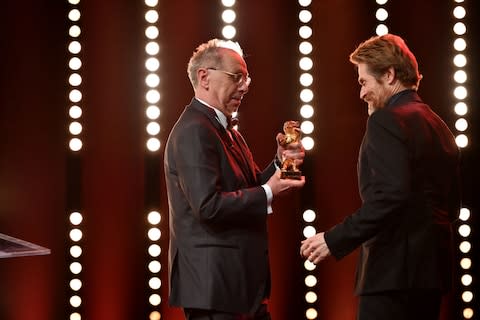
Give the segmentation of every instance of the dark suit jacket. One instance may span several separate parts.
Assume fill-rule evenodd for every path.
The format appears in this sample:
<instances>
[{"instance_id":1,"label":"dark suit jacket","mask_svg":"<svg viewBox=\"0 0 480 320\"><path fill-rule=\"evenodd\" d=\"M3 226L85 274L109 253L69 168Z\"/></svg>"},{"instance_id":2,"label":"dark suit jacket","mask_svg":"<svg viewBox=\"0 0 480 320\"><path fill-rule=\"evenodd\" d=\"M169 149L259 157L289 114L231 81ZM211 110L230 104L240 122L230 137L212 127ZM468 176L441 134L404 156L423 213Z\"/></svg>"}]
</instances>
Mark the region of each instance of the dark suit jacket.
<instances>
[{"instance_id":1,"label":"dark suit jacket","mask_svg":"<svg viewBox=\"0 0 480 320\"><path fill-rule=\"evenodd\" d=\"M237 131L237 137L240 141L246 161L237 158L232 151L232 143L226 131L216 119L214 111L194 98L183 112L174 126L167 141L164 160L165 174L169 205L170 223L170 249L169 253L170 305L239 313L252 313L269 293L270 285L266 221L267 217L267 202L265 192L261 186L275 171L273 161L263 173L259 171L247 146Z\"/></svg>"},{"instance_id":2,"label":"dark suit jacket","mask_svg":"<svg viewBox=\"0 0 480 320\"><path fill-rule=\"evenodd\" d=\"M414 90L406 90L393 96L388 102L386 107L376 111L368 119L366 131L359 153L358 168L358 180L362 206L353 214L324 234L326 242L334 257L340 259L361 245L356 281L356 294L365 294L390 290L421 288L446 290L450 288L452 275L452 238L451 223L456 217L460 203L458 194L459 152L452 134L444 122L425 104L421 100Z\"/></svg>"}]
</instances>

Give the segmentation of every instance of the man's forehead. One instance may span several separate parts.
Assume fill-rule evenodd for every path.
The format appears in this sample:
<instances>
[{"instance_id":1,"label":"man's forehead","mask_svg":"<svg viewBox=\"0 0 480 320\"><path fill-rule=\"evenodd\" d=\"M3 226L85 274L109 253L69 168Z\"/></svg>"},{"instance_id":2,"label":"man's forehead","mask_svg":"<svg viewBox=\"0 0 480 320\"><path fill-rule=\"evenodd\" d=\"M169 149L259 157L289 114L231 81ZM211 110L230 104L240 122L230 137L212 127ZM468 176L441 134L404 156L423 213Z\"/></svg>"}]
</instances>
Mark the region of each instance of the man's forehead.
<instances>
[{"instance_id":1,"label":"man's forehead","mask_svg":"<svg viewBox=\"0 0 480 320\"><path fill-rule=\"evenodd\" d=\"M234 51L232 50L226 49L223 56L222 55L222 59L225 64L232 65L238 65L245 66L246 68L246 63L243 58Z\"/></svg>"}]
</instances>

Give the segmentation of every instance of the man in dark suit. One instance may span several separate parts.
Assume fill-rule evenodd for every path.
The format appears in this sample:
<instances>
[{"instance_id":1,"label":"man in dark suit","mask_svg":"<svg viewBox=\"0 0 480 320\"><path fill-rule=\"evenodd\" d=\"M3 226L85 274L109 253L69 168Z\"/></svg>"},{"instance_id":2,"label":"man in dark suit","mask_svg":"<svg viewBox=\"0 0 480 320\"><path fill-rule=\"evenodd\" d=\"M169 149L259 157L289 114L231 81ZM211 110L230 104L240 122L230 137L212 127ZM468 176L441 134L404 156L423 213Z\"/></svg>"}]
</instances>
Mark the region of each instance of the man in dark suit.
<instances>
[{"instance_id":1,"label":"man in dark suit","mask_svg":"<svg viewBox=\"0 0 480 320\"><path fill-rule=\"evenodd\" d=\"M303 241L300 250L302 255L316 264L331 254L338 260L361 246L356 278L356 292L359 296L358 320L411 320L415 319L430 320L439 318L442 294L450 290L452 277L452 222L457 216L460 204L458 188L459 170L459 151L454 138L447 126L420 98L416 92L421 78L415 57L400 37L388 34L370 39L360 45L350 56L350 60L358 69L358 81L361 87L359 97L368 104L368 119L366 131L360 148L358 164L358 181L362 205L357 211L327 232L322 232Z\"/></svg>"},{"instance_id":2,"label":"man in dark suit","mask_svg":"<svg viewBox=\"0 0 480 320\"><path fill-rule=\"evenodd\" d=\"M185 109L172 129L166 145L164 163L170 215L169 283L170 287L169 301L170 305L183 307L187 320L210 320L271 319L264 300L269 296L270 284L270 275L267 236L267 215L272 211L271 202L278 194L302 187L305 181L303 177L298 180L280 179L280 171L274 160L262 173L258 168L248 147L240 133L230 126L232 119L249 87L250 79L242 50L238 44L231 41L213 39L197 47L190 60L187 71L196 96ZM293 157L300 165L303 161L304 151L299 141L283 148L280 144L282 133L277 135L277 147L276 162L284 156Z\"/></svg>"}]
</instances>

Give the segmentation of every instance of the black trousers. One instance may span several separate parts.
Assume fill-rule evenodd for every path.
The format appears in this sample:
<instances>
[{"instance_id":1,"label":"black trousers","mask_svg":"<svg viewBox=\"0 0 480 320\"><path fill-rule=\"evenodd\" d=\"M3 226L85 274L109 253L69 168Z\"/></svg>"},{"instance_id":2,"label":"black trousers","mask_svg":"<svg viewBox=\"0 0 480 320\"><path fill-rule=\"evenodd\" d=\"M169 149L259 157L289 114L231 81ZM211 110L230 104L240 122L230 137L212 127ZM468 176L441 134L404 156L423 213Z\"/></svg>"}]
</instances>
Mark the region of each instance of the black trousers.
<instances>
[{"instance_id":1,"label":"black trousers","mask_svg":"<svg viewBox=\"0 0 480 320\"><path fill-rule=\"evenodd\" d=\"M272 320L266 304L261 304L255 315L249 315L229 313L212 310L193 309L187 308L184 309L185 317L186 320Z\"/></svg>"},{"instance_id":2,"label":"black trousers","mask_svg":"<svg viewBox=\"0 0 480 320\"><path fill-rule=\"evenodd\" d=\"M410 290L390 291L367 295L361 295L359 298L359 305L358 309L357 320L439 320L440 309L442 298L441 292L437 290L409 289Z\"/></svg>"}]
</instances>

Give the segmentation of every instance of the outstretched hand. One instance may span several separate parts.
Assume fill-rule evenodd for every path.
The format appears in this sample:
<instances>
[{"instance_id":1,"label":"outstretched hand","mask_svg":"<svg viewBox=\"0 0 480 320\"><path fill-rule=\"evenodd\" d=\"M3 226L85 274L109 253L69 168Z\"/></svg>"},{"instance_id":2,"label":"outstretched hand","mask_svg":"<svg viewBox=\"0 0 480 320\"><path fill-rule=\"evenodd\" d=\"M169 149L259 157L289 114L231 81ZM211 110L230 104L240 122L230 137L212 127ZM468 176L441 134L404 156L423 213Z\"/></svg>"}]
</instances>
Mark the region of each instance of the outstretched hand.
<instances>
[{"instance_id":1,"label":"outstretched hand","mask_svg":"<svg viewBox=\"0 0 480 320\"><path fill-rule=\"evenodd\" d=\"M308 259L311 263L317 264L326 258L331 255L331 253L325 241L324 232L320 232L313 236L306 239L301 242L300 252L301 256Z\"/></svg>"}]
</instances>

